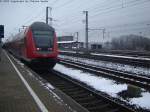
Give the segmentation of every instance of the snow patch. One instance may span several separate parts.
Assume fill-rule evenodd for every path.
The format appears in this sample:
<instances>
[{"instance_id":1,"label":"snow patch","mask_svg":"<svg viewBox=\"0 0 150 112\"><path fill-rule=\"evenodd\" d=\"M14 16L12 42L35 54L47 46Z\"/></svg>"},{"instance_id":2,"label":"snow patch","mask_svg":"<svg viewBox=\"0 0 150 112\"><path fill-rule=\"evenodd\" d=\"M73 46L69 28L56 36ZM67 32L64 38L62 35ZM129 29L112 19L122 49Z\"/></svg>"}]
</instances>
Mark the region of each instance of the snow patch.
<instances>
[{"instance_id":1,"label":"snow patch","mask_svg":"<svg viewBox=\"0 0 150 112\"><path fill-rule=\"evenodd\" d=\"M113 97L117 96L118 91L119 92L127 89L127 85L125 84L116 84L115 81L100 77L95 76L89 73L84 73L80 70L75 70L70 68L66 68L65 66L59 64L55 64L57 65L53 68L56 70L60 72L65 74L66 75L78 80L85 83L86 84L99 91L107 92L110 95L115 96Z\"/></svg>"},{"instance_id":2,"label":"snow patch","mask_svg":"<svg viewBox=\"0 0 150 112\"><path fill-rule=\"evenodd\" d=\"M83 71L76 69L71 68L67 68L66 66L59 64L55 64L57 65L53 68L56 70L64 74L65 75L66 75L73 78L74 79L78 80L90 86L98 91L101 91L106 93L112 96L113 97L120 98L120 96L118 96L118 92L119 93L123 91L127 90L128 86L127 84L119 84L112 80L98 76L94 76L93 74L83 72ZM150 109L150 94L149 92L145 92L144 88L141 93L141 97L135 98L131 98L127 100L122 98L121 99L121 100L126 102L127 103L137 105L135 106L147 109Z\"/></svg>"},{"instance_id":3,"label":"snow patch","mask_svg":"<svg viewBox=\"0 0 150 112\"><path fill-rule=\"evenodd\" d=\"M143 92L142 95L142 97L138 98L134 98L130 99L131 104L135 104L139 106L143 107L147 109L150 109L150 93L148 92Z\"/></svg>"},{"instance_id":4,"label":"snow patch","mask_svg":"<svg viewBox=\"0 0 150 112\"><path fill-rule=\"evenodd\" d=\"M74 61L75 61L91 65L101 67L112 69L114 70L126 72L135 74L136 75L145 75L150 76L150 70L149 68L145 68L134 66L117 63L104 61L90 59L75 57L60 55L59 56L60 58L67 59Z\"/></svg>"}]
</instances>

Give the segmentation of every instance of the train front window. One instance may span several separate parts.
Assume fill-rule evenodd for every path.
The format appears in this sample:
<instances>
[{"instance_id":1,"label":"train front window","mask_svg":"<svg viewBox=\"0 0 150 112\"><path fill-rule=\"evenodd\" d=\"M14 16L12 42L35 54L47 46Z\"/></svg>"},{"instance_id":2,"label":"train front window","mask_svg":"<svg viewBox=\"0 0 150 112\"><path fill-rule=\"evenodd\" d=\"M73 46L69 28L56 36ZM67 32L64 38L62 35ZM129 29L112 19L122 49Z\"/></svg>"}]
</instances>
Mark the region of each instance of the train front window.
<instances>
[{"instance_id":1,"label":"train front window","mask_svg":"<svg viewBox=\"0 0 150 112\"><path fill-rule=\"evenodd\" d=\"M53 45L54 33L53 31L33 31L33 36L35 41L36 47L43 47L52 48Z\"/></svg>"}]
</instances>

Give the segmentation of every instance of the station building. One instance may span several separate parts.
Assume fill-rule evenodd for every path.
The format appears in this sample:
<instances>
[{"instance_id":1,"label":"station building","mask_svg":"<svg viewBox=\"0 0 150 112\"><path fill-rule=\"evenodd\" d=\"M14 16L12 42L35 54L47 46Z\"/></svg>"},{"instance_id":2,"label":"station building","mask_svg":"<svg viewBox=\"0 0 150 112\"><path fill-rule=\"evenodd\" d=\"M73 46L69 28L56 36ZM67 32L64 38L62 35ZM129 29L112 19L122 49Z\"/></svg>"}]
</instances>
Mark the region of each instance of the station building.
<instances>
[{"instance_id":1,"label":"station building","mask_svg":"<svg viewBox=\"0 0 150 112\"><path fill-rule=\"evenodd\" d=\"M59 49L74 49L83 48L84 47L84 43L82 42L78 42L76 39L75 41L73 36L61 36L59 37L58 38L58 45Z\"/></svg>"},{"instance_id":2,"label":"station building","mask_svg":"<svg viewBox=\"0 0 150 112\"><path fill-rule=\"evenodd\" d=\"M76 40L75 40L73 36L59 36L58 39L58 45L59 49L63 50L67 49L65 50L69 49L67 50L72 50L79 49L80 50L85 49L85 43L83 42L79 42ZM96 42L89 42L88 46L89 48L89 50L101 50L102 48L102 43Z\"/></svg>"}]
</instances>

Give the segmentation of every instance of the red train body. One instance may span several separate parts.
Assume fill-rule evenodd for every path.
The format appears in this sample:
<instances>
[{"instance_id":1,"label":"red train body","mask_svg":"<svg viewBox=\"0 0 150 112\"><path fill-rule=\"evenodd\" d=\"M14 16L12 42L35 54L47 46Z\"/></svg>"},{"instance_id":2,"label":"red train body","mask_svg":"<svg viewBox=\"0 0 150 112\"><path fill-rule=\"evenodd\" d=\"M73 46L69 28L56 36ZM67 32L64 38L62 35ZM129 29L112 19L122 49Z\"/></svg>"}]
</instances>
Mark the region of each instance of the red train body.
<instances>
[{"instance_id":1,"label":"red train body","mask_svg":"<svg viewBox=\"0 0 150 112\"><path fill-rule=\"evenodd\" d=\"M57 61L58 52L58 48L56 35L55 31L52 27L48 25L43 22L35 22L23 31L18 34L12 38L12 40L6 43L5 47L12 53L16 56L30 63L36 67L45 68L50 67L48 68L53 68Z\"/></svg>"}]
</instances>

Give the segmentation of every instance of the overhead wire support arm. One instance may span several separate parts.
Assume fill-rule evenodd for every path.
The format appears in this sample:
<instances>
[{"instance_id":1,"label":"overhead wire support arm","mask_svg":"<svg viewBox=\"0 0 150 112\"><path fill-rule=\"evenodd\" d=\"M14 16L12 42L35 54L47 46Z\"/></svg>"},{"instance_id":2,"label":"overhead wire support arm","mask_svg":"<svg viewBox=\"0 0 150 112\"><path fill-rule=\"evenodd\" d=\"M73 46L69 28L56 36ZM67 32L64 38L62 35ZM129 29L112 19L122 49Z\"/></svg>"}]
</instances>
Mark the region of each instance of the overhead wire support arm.
<instances>
[{"instance_id":1,"label":"overhead wire support arm","mask_svg":"<svg viewBox=\"0 0 150 112\"><path fill-rule=\"evenodd\" d=\"M105 30L105 28L89 28L89 30Z\"/></svg>"},{"instance_id":2,"label":"overhead wire support arm","mask_svg":"<svg viewBox=\"0 0 150 112\"><path fill-rule=\"evenodd\" d=\"M104 36L106 29L104 28L89 28L88 31L93 30L98 30L96 31L101 30L102 30L103 34L103 40L104 38L105 34Z\"/></svg>"},{"instance_id":3,"label":"overhead wire support arm","mask_svg":"<svg viewBox=\"0 0 150 112\"><path fill-rule=\"evenodd\" d=\"M21 26L23 27L19 28L19 32L20 32L24 29L28 27L28 26L23 25Z\"/></svg>"},{"instance_id":4,"label":"overhead wire support arm","mask_svg":"<svg viewBox=\"0 0 150 112\"><path fill-rule=\"evenodd\" d=\"M21 27L24 29L27 27L29 27L24 25Z\"/></svg>"}]
</instances>

